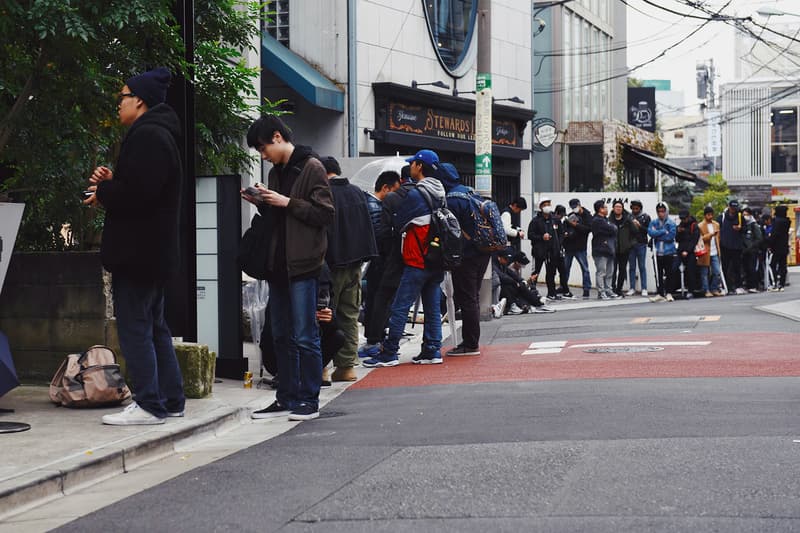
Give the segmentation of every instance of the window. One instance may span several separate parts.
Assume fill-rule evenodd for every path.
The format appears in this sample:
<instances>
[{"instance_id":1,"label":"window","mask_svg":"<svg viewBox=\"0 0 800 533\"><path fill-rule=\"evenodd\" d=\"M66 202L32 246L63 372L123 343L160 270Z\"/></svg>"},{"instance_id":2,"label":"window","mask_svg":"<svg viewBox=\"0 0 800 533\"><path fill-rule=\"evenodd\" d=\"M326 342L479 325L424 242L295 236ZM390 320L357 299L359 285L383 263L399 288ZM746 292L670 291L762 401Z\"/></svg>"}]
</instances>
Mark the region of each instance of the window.
<instances>
[{"instance_id":1,"label":"window","mask_svg":"<svg viewBox=\"0 0 800 533\"><path fill-rule=\"evenodd\" d=\"M288 48L289 46L289 0L267 1L262 16L262 30L268 33L282 44Z\"/></svg>"},{"instance_id":2,"label":"window","mask_svg":"<svg viewBox=\"0 0 800 533\"><path fill-rule=\"evenodd\" d=\"M793 107L771 108L771 172L776 173L798 173L798 107Z\"/></svg>"},{"instance_id":3,"label":"window","mask_svg":"<svg viewBox=\"0 0 800 533\"><path fill-rule=\"evenodd\" d=\"M441 62L446 69L452 73L456 72L466 57L473 32L477 10L477 0L423 0L426 18L433 44Z\"/></svg>"},{"instance_id":4,"label":"window","mask_svg":"<svg viewBox=\"0 0 800 533\"><path fill-rule=\"evenodd\" d=\"M563 50L571 50L571 12L565 9L563 12L563 39L564 43ZM571 111L571 92L567 90L562 92L562 106L563 104L562 120L564 124L570 121L572 116ZM564 54L562 58L562 79L564 84L571 77L571 67L573 59L569 54Z\"/></svg>"}]
</instances>

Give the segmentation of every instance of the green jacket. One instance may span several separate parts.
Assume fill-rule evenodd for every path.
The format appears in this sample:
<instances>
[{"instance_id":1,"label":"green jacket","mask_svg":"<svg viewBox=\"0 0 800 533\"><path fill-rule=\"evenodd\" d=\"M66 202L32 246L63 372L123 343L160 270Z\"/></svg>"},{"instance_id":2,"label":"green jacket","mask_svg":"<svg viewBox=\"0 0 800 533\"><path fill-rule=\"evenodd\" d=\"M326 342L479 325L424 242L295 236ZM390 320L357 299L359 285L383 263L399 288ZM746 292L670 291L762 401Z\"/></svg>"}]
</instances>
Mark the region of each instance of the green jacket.
<instances>
[{"instance_id":1,"label":"green jacket","mask_svg":"<svg viewBox=\"0 0 800 533\"><path fill-rule=\"evenodd\" d=\"M622 221L620 225L614 215L613 211L609 214L608 219L611 223L618 227L618 230L615 253L619 255L627 254L633 246L637 243L636 234L637 230L633 223L630 213L623 209L622 216Z\"/></svg>"}]
</instances>

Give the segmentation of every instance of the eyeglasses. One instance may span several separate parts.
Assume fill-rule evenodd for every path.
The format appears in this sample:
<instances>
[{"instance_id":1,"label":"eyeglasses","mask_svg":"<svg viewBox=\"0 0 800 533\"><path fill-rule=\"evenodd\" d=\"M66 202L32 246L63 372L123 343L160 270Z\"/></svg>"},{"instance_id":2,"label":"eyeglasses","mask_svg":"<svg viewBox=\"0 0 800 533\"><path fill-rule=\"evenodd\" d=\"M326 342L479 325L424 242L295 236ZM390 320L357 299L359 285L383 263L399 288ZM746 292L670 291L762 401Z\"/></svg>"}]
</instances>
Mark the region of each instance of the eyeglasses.
<instances>
[{"instance_id":1,"label":"eyeglasses","mask_svg":"<svg viewBox=\"0 0 800 533\"><path fill-rule=\"evenodd\" d=\"M117 103L118 105L122 103L123 98L128 97L136 97L137 95L133 93L120 93L117 98Z\"/></svg>"}]
</instances>

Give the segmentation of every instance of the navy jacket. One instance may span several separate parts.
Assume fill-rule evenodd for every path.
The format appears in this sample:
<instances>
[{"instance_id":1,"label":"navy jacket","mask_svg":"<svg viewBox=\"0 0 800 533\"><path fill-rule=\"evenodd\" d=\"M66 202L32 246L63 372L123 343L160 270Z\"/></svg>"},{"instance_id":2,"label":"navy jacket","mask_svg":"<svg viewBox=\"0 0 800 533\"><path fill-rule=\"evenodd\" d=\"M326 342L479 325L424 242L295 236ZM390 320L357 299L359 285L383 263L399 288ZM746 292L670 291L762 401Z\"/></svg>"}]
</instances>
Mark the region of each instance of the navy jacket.
<instances>
[{"instance_id":1,"label":"navy jacket","mask_svg":"<svg viewBox=\"0 0 800 533\"><path fill-rule=\"evenodd\" d=\"M604 256L613 257L616 249L617 227L605 217L596 214L592 219L591 224L591 230L593 235L592 244L592 256Z\"/></svg>"},{"instance_id":2,"label":"navy jacket","mask_svg":"<svg viewBox=\"0 0 800 533\"><path fill-rule=\"evenodd\" d=\"M331 269L341 268L367 261L378 255L372 222L363 191L356 186L349 183L347 178L337 176L329 180L335 211L333 223L328 228L328 244L326 256L326 262Z\"/></svg>"}]
</instances>

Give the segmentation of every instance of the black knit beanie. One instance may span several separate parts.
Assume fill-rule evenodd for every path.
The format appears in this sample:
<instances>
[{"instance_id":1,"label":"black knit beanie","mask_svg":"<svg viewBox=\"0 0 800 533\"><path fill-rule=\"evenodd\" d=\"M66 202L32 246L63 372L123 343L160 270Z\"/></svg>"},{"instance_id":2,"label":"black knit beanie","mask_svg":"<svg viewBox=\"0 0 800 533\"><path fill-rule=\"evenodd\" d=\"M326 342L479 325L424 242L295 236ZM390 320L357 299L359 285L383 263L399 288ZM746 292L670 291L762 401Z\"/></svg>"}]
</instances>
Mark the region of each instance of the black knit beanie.
<instances>
[{"instance_id":1,"label":"black knit beanie","mask_svg":"<svg viewBox=\"0 0 800 533\"><path fill-rule=\"evenodd\" d=\"M167 92L171 79L171 73L166 67L158 67L157 68L129 78L126 82L132 93L142 99L149 108L151 108L158 104L165 102Z\"/></svg>"}]
</instances>

